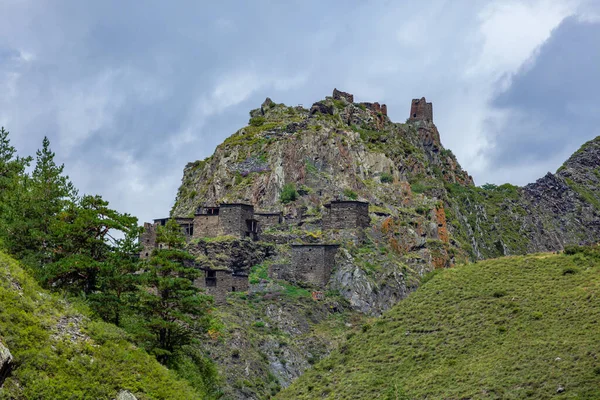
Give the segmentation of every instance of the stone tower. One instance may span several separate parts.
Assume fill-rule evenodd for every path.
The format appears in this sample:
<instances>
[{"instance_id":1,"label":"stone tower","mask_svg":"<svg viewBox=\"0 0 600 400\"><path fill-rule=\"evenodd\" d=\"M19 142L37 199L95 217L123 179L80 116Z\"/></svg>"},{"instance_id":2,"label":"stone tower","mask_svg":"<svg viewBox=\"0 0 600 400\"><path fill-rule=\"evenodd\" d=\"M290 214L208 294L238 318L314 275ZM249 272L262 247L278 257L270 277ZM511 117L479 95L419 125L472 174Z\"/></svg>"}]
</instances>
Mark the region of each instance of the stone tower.
<instances>
[{"instance_id":1,"label":"stone tower","mask_svg":"<svg viewBox=\"0 0 600 400\"><path fill-rule=\"evenodd\" d=\"M412 101L410 114L409 121L418 121L433 122L433 118L432 103L427 103L425 97L420 98L422 99L413 99Z\"/></svg>"}]
</instances>

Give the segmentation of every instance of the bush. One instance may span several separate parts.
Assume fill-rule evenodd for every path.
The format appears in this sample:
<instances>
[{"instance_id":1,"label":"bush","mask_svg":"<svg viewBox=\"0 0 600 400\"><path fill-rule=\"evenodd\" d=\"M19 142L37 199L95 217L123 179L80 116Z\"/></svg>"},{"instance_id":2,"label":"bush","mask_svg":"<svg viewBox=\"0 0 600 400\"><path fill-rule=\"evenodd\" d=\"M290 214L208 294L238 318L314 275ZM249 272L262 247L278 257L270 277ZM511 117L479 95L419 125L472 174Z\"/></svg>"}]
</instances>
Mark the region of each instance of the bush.
<instances>
[{"instance_id":1,"label":"bush","mask_svg":"<svg viewBox=\"0 0 600 400\"><path fill-rule=\"evenodd\" d=\"M392 183L394 180L392 175L388 173L382 173L380 177L380 182L383 183Z\"/></svg>"},{"instance_id":2,"label":"bush","mask_svg":"<svg viewBox=\"0 0 600 400\"><path fill-rule=\"evenodd\" d=\"M289 183L284 185L280 194L280 201L285 204L295 201L298 199L298 193L294 184L293 183Z\"/></svg>"},{"instance_id":3,"label":"bush","mask_svg":"<svg viewBox=\"0 0 600 400\"><path fill-rule=\"evenodd\" d=\"M346 197L352 200L356 200L358 197L357 193L353 191L350 189L344 189L343 193L345 197Z\"/></svg>"},{"instance_id":4,"label":"bush","mask_svg":"<svg viewBox=\"0 0 600 400\"><path fill-rule=\"evenodd\" d=\"M255 126L257 127L263 125L264 121L265 123L265 118L261 116L257 117L252 117L250 120L250 124L251 126Z\"/></svg>"}]
</instances>

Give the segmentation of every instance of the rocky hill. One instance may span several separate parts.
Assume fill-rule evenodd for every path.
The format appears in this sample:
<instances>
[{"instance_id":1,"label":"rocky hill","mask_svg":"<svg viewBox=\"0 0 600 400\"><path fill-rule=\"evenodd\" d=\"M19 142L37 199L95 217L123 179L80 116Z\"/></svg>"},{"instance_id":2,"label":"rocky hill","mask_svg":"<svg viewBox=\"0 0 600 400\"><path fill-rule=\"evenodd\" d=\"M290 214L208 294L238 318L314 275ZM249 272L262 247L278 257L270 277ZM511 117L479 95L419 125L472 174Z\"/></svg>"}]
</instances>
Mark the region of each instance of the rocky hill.
<instances>
[{"instance_id":1,"label":"rocky hill","mask_svg":"<svg viewBox=\"0 0 600 400\"><path fill-rule=\"evenodd\" d=\"M526 187L486 185L475 187L472 179L460 166L452 152L443 147L433 119L432 105L423 98L414 100L406 123L394 123L387 117L387 107L378 103L354 102L354 95L334 90L333 95L315 103L310 109L286 106L267 99L260 108L251 111L249 125L239 130L219 145L211 157L187 164L171 215L182 217L192 216L198 206L230 202L246 202L263 211L283 211L286 218L285 232L273 232L283 238L269 238L280 243L304 242L316 238L323 240L320 225L325 203L335 199L358 199L370 202L371 226L367 233L368 240L359 246L344 246L331 287L340 291L354 307L364 312L377 314L393 305L417 285L421 275L435 268L448 267L457 262L501 256L562 249L567 244L585 244L600 240L600 203L598 158L600 137L586 144L555 174L549 174ZM283 186L292 184L298 195L294 201L281 202Z\"/></svg>"},{"instance_id":2,"label":"rocky hill","mask_svg":"<svg viewBox=\"0 0 600 400\"><path fill-rule=\"evenodd\" d=\"M324 359L276 397L282 399L548 399L556 397L575 399L600 399L600 364L598 360L597 327L600 309L595 299L600 293L600 251L596 248L571 249L565 254L543 254L505 257L439 271L420 288L374 323L364 326L361 332L354 335L328 358Z\"/></svg>"},{"instance_id":3,"label":"rocky hill","mask_svg":"<svg viewBox=\"0 0 600 400\"><path fill-rule=\"evenodd\" d=\"M381 315L417 288L423 277L432 271L479 259L561 249L568 244L586 244L600 241L600 195L598 191L599 137L584 146L555 174L550 174L526 187L486 185L477 188L451 152L443 147L433 119L432 105L424 99L414 99L406 123L390 122L385 104L356 102L351 94L334 90L333 95L313 104L311 108L291 107L267 99L260 108L251 111L249 124L225 140L208 159L187 164L171 216L192 217L198 207L211 207L223 203L245 203L254 205L256 211L282 211L285 220L280 225L262 230L259 242L227 237L192 240L188 247L200 266L250 274L249 294L233 293L216 310L224 324L214 342L205 344L203 349L216 361L225 378L224 392L228 398L266 398L287 386L313 364L334 350L373 316ZM292 243L339 243L334 271L323 291L325 299L317 302L311 299L311 287L275 278L267 272L273 267L290 261ZM359 240L342 232L323 229L324 206L331 201L353 199L369 202L370 223Z\"/></svg>"}]
</instances>

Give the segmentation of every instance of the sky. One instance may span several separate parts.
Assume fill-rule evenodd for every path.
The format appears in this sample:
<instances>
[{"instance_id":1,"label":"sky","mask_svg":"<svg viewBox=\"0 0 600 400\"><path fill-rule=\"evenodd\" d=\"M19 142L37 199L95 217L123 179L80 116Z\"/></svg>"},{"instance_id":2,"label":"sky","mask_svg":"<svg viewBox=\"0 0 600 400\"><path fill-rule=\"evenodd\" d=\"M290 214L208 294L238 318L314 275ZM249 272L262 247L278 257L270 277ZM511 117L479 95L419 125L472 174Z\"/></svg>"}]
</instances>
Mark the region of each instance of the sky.
<instances>
[{"instance_id":1,"label":"sky","mask_svg":"<svg viewBox=\"0 0 600 400\"><path fill-rule=\"evenodd\" d=\"M384 0L369 2L355 0L307 1L212 1L182 0L171 2L0 0L0 119L21 155L33 155L47 135L57 158L81 193L102 195L115 209L137 216L141 222L168 215L175 198L185 164L210 156L218 144L248 122L248 112L262 103L267 96L280 103L308 106L330 94L334 87L355 94L355 101L386 102L391 120L403 123L408 117L411 99L424 96L433 103L434 115L444 146L452 150L477 184L510 182L521 186L555 170L585 142L600 134L600 0L433 0L426 2Z\"/></svg>"}]
</instances>

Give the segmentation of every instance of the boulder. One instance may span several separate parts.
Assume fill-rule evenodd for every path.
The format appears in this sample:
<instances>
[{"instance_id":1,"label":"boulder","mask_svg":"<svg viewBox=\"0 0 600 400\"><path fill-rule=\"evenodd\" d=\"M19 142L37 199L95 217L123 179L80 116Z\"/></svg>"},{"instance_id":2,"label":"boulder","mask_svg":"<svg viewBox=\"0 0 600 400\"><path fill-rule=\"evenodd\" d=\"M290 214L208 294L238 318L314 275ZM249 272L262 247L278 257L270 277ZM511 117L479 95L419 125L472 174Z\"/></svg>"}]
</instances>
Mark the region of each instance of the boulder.
<instances>
[{"instance_id":1,"label":"boulder","mask_svg":"<svg viewBox=\"0 0 600 400\"><path fill-rule=\"evenodd\" d=\"M4 381L11 371L12 367L13 357L10 352L9 349L0 342L0 387L4 382Z\"/></svg>"},{"instance_id":2,"label":"boulder","mask_svg":"<svg viewBox=\"0 0 600 400\"><path fill-rule=\"evenodd\" d=\"M329 106L326 104L322 102L317 102L312 105L312 106L310 110L310 115L313 115L317 113L333 115L333 106Z\"/></svg>"},{"instance_id":3,"label":"boulder","mask_svg":"<svg viewBox=\"0 0 600 400\"><path fill-rule=\"evenodd\" d=\"M261 105L261 111L264 116L264 113L276 105L268 96L263 103Z\"/></svg>"},{"instance_id":4,"label":"boulder","mask_svg":"<svg viewBox=\"0 0 600 400\"><path fill-rule=\"evenodd\" d=\"M130 392L126 390L121 390L117 395L116 400L137 400L137 398Z\"/></svg>"}]
</instances>

